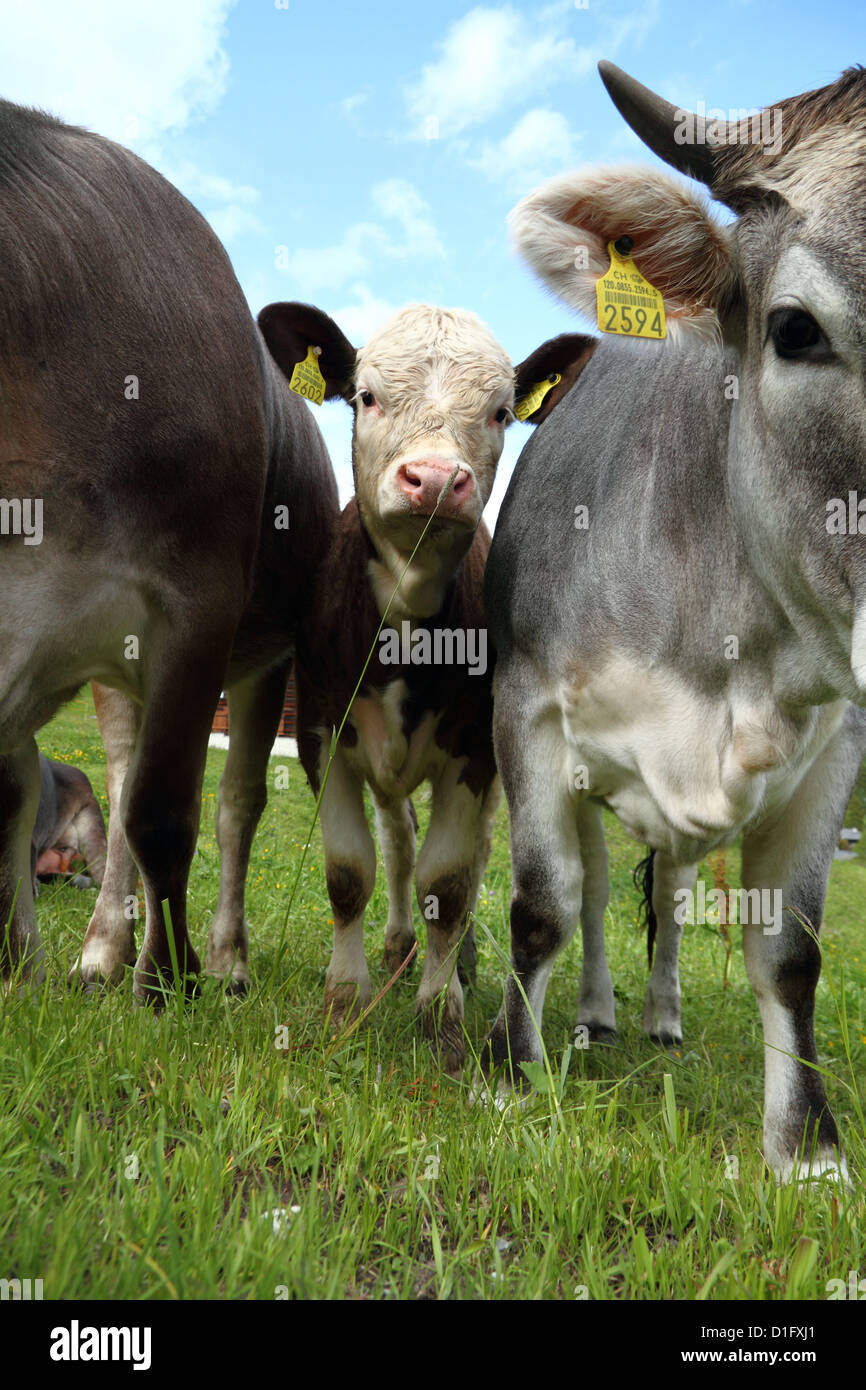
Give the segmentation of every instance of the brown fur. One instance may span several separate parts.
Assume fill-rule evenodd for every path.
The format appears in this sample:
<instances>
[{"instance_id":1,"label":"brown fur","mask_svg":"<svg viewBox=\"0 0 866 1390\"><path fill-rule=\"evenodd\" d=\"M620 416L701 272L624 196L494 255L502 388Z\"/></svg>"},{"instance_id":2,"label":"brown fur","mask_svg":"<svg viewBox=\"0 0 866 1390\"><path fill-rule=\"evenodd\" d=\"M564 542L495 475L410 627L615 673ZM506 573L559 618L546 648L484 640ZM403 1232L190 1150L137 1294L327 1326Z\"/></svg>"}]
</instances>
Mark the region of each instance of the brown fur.
<instances>
[{"instance_id":1,"label":"brown fur","mask_svg":"<svg viewBox=\"0 0 866 1390\"><path fill-rule=\"evenodd\" d=\"M321 729L339 728L371 647L375 646L360 691L381 690L399 678L406 682L409 691L403 707L403 725L407 738L426 712L442 713L435 740L454 757L470 758L462 778L476 794L493 779L495 772L492 744L492 652L488 649L488 669L484 675L471 675L460 667L443 665L405 666L382 664L379 643L375 640L380 618L368 577L368 566L375 553L361 520L356 499L345 507L323 573L326 578L317 591L306 626L308 637L298 649L296 676L298 693L299 755L312 785L317 789ZM482 594L483 573L491 538L482 522L448 590L443 608L428 621L431 626L453 628L486 628ZM348 721L340 738L345 747L354 747L358 736Z\"/></svg>"}]
</instances>

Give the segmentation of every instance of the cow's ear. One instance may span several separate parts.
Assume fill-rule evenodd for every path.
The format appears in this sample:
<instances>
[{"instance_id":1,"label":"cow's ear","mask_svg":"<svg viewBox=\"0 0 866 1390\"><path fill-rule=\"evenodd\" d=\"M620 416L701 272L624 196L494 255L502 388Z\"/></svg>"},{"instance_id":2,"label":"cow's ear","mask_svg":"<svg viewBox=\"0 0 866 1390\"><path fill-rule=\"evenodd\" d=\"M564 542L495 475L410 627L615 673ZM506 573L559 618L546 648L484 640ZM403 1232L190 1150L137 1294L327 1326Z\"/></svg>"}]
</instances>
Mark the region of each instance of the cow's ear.
<instances>
[{"instance_id":1,"label":"cow's ear","mask_svg":"<svg viewBox=\"0 0 866 1390\"><path fill-rule=\"evenodd\" d=\"M597 338L575 334L566 334L547 341L515 368L515 407L518 418L534 425L541 423L573 385L587 364L599 342Z\"/></svg>"},{"instance_id":2,"label":"cow's ear","mask_svg":"<svg viewBox=\"0 0 866 1390\"><path fill-rule=\"evenodd\" d=\"M516 248L544 283L564 302L596 323L596 282L609 268L608 244L626 236L632 240L631 257L642 274L663 296L669 337L686 333L717 340L720 335L720 317L731 300L735 278L729 228L713 215L703 193L664 172L640 167L614 167L581 171L549 181L517 205L509 219Z\"/></svg>"},{"instance_id":3,"label":"cow's ear","mask_svg":"<svg viewBox=\"0 0 866 1390\"><path fill-rule=\"evenodd\" d=\"M337 325L327 314L311 305L284 302L267 305L259 314L258 323L271 355L286 377L290 379L295 366L306 358L310 347L319 347L318 364L325 382L325 399L341 396L348 401L353 393L356 351Z\"/></svg>"}]
</instances>

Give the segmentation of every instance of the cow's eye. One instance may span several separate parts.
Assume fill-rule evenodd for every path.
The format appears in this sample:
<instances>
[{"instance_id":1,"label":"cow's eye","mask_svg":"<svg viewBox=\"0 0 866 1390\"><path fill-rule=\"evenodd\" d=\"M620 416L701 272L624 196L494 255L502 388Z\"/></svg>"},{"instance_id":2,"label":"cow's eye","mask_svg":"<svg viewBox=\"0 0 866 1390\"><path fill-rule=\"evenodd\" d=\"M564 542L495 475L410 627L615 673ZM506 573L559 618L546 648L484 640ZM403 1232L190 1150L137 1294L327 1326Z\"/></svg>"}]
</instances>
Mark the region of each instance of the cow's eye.
<instances>
[{"instance_id":1,"label":"cow's eye","mask_svg":"<svg viewBox=\"0 0 866 1390\"><path fill-rule=\"evenodd\" d=\"M375 398L372 392L368 390L363 390L360 394L360 398L364 407L372 407L375 403Z\"/></svg>"},{"instance_id":2,"label":"cow's eye","mask_svg":"<svg viewBox=\"0 0 866 1390\"><path fill-rule=\"evenodd\" d=\"M768 332L778 356L786 359L829 360L833 355L829 344L816 320L804 310L792 307L786 307L774 311L769 315Z\"/></svg>"},{"instance_id":3,"label":"cow's eye","mask_svg":"<svg viewBox=\"0 0 866 1390\"><path fill-rule=\"evenodd\" d=\"M508 411L506 407L502 407L495 413L494 420L498 423L504 423L508 416Z\"/></svg>"}]
</instances>

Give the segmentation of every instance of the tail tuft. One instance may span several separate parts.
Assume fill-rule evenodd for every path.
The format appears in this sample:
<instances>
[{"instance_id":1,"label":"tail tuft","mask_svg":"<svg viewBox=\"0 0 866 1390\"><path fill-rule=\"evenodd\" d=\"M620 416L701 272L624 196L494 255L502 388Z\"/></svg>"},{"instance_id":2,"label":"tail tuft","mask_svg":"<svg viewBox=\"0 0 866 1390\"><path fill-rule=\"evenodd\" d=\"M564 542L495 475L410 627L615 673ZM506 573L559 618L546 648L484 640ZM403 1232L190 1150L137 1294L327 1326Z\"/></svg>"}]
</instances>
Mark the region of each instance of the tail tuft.
<instances>
[{"instance_id":1,"label":"tail tuft","mask_svg":"<svg viewBox=\"0 0 866 1390\"><path fill-rule=\"evenodd\" d=\"M654 849L650 851L635 867L632 875L634 884L641 896L640 914L639 921L647 928L647 946L648 966L652 968L655 938L657 931L657 921L652 902L654 875Z\"/></svg>"}]
</instances>

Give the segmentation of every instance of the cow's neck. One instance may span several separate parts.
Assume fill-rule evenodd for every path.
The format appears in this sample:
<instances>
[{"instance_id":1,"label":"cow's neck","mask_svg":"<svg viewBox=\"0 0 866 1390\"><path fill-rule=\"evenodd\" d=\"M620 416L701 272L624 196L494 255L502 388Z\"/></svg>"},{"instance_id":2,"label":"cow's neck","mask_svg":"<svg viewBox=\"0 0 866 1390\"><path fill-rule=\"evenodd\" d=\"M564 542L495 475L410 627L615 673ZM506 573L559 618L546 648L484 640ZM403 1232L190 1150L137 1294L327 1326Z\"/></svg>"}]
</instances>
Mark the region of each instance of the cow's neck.
<instances>
[{"instance_id":1,"label":"cow's neck","mask_svg":"<svg viewBox=\"0 0 866 1390\"><path fill-rule=\"evenodd\" d=\"M410 564L411 550L405 551L393 545L365 519L362 523L369 539L371 551L368 571L375 601L381 615L389 604L389 619L429 619L441 611L457 570L472 541L472 535L428 533Z\"/></svg>"},{"instance_id":2,"label":"cow's neck","mask_svg":"<svg viewBox=\"0 0 866 1390\"><path fill-rule=\"evenodd\" d=\"M816 481L813 493L804 487L810 476L790 461L774 460L763 467L753 461L761 456L749 446L749 422L742 421L746 428L734 433L740 452L731 469L734 523L743 539L753 572L752 581L760 584L790 628L790 639L784 643L784 673L780 673L783 688L797 687L803 703L820 704L841 696L862 704L866 699L866 570L851 570L851 551L841 538L828 535L824 522L828 480Z\"/></svg>"}]
</instances>

